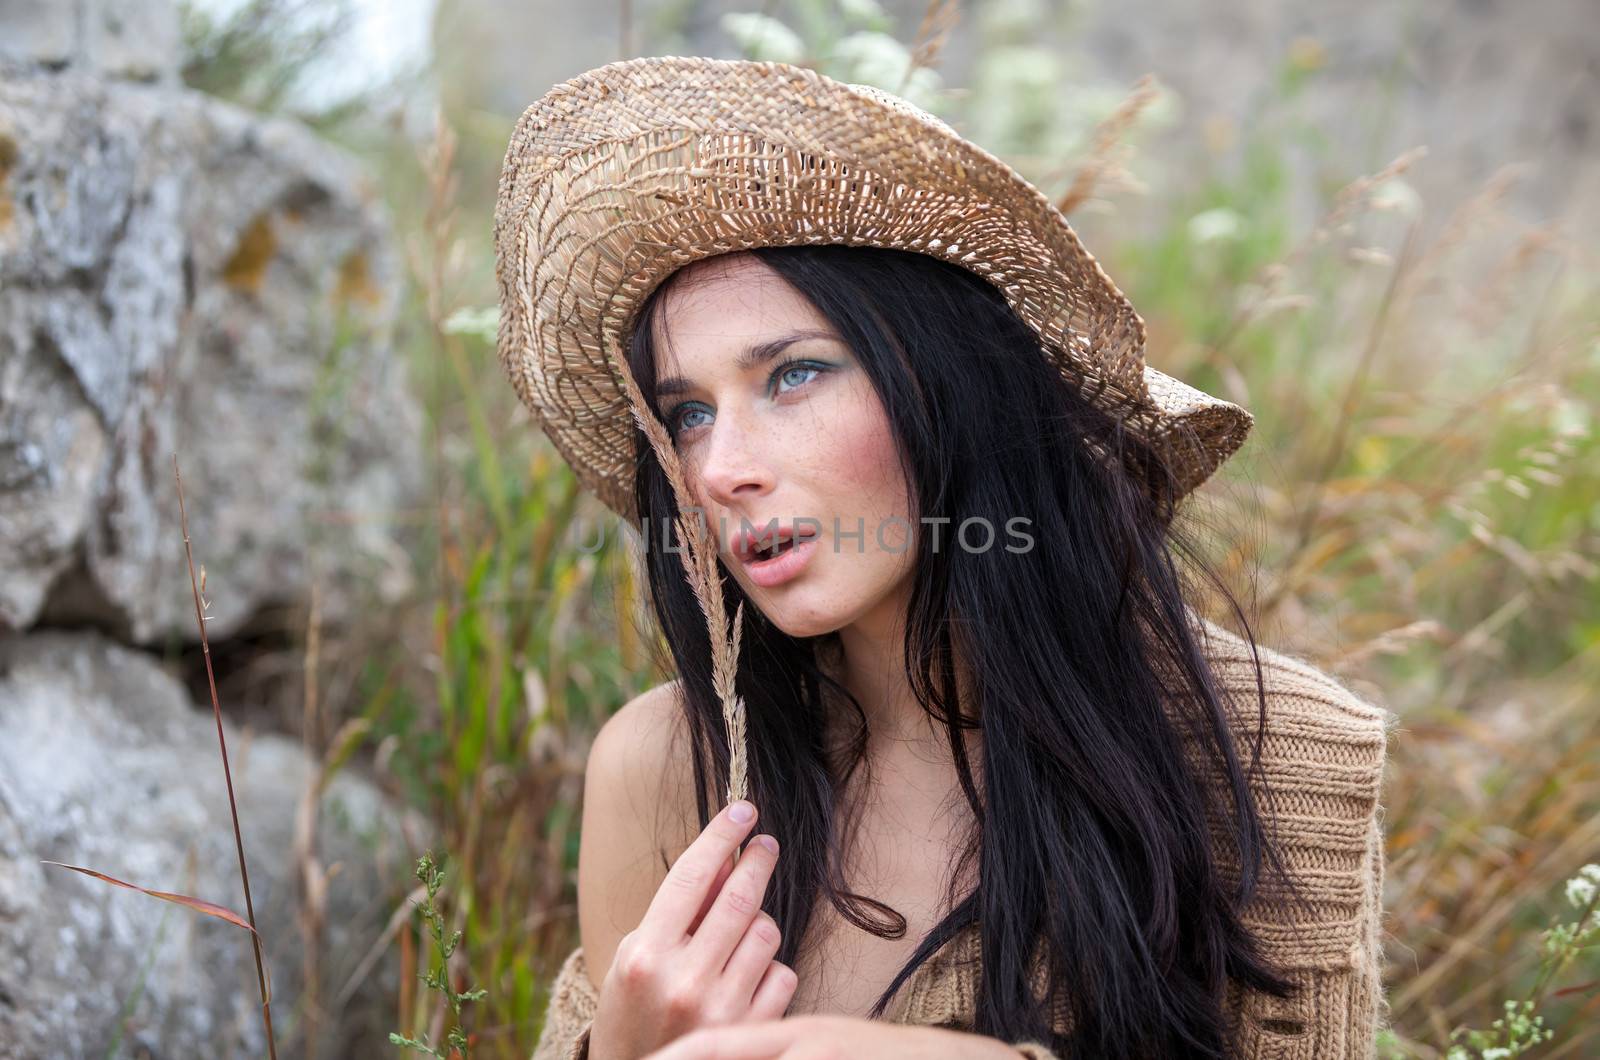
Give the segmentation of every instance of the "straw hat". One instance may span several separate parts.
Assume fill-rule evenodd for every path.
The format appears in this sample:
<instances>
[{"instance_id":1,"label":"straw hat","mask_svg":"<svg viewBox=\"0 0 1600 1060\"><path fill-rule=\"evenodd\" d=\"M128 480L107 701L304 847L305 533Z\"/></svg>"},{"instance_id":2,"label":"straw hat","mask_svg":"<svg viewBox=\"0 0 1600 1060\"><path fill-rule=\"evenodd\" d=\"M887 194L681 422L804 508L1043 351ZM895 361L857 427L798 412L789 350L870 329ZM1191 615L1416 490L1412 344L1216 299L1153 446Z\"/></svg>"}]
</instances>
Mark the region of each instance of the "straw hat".
<instances>
[{"instance_id":1,"label":"straw hat","mask_svg":"<svg viewBox=\"0 0 1600 1060\"><path fill-rule=\"evenodd\" d=\"M1003 162L957 134L943 121L888 93L780 62L650 56L603 65L558 85L524 111L511 137L499 183L494 229L500 299L498 354L517 392L581 481L614 511L633 521L634 414L643 401L625 363L625 342L643 300L676 269L701 258L765 245L852 244L925 253L970 268L1001 290L1068 379L1159 449L1186 495L1241 445L1253 421L1244 409L1195 389L1144 364L1144 322L1048 199Z\"/></svg>"}]
</instances>

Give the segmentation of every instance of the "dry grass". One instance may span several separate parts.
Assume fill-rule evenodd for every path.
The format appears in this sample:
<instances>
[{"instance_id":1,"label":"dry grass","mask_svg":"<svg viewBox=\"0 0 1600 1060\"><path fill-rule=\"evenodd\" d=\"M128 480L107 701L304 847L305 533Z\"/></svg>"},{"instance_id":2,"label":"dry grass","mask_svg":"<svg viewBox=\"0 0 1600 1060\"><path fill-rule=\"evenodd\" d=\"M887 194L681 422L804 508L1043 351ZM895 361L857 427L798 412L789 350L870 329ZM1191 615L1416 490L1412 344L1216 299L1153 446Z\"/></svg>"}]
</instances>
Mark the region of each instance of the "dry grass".
<instances>
[{"instance_id":1,"label":"dry grass","mask_svg":"<svg viewBox=\"0 0 1600 1060\"><path fill-rule=\"evenodd\" d=\"M1151 242L1110 247L1105 257L1152 325L1151 360L1258 412L1252 447L1194 505L1193 518L1210 527L1219 566L1253 597L1265 638L1309 657L1403 717L1386 776L1388 983L1396 1030L1387 1054L1442 1057L1456 1028L1488 1025L1505 999L1525 996L1538 970L1541 931L1561 914L1560 883L1600 849L1599 715L1591 693L1600 664L1600 609L1594 583L1600 544L1592 513L1600 493L1592 421L1600 388L1594 262L1559 232L1521 227L1497 208L1505 189L1492 185L1426 237L1427 204L1403 210L1404 174L1425 160L1414 150L1330 195L1327 213L1297 237L1273 229L1249 206L1280 194L1250 171L1172 206L1173 224ZM573 857L571 804L517 802L516 813L560 822L542 844L506 856L540 872L550 885L527 909L546 931L538 946L486 930L470 943L474 981L489 984L487 1055L522 1056L537 1034L539 1003L506 1004L519 974L546 974L574 943L569 859L563 876L551 839ZM531 739L565 762L571 786L522 791L530 799L573 797L586 737L608 709L663 675L624 667L608 694L568 687L588 704L575 728L545 706ZM1557 1048L1579 1056L1595 1045L1595 992L1580 985L1600 975L1588 956L1541 999ZM589 618L610 662L640 603L628 564L589 556L615 580ZM524 452L550 484L571 482L515 408L508 408L501 451ZM1223 255L1189 237L1187 218L1217 206L1237 210L1243 230ZM501 400L486 333L470 385L479 402ZM532 892L472 883L474 909ZM484 474L466 450L445 472L469 480ZM469 800L460 828L473 835L486 804ZM564 621L551 631L567 637L580 627ZM540 687L554 695L552 675L540 671ZM575 606L546 599L570 617Z\"/></svg>"},{"instance_id":2,"label":"dry grass","mask_svg":"<svg viewBox=\"0 0 1600 1060\"><path fill-rule=\"evenodd\" d=\"M247 865L227 751L221 711L211 659L201 581L196 579L195 569L177 456L174 452L173 459L175 483L180 507L181 526L195 609L197 625L204 657L225 780L252 945L261 999L262 1015L270 1057L276 1060L276 1044L272 1021L269 986L262 950L261 938L257 929Z\"/></svg>"},{"instance_id":3,"label":"dry grass","mask_svg":"<svg viewBox=\"0 0 1600 1060\"><path fill-rule=\"evenodd\" d=\"M1417 202L1405 180L1428 161L1415 150L1328 195L1325 215L1298 230L1286 222L1291 145L1302 143L1292 94L1300 69L1241 144L1238 165L1195 176L1159 203L1096 200L1097 207L1161 212L1168 220L1152 239L1089 239L1150 324L1150 359L1165 370L1246 405L1258 416L1253 440L1191 507L1227 577L1253 597L1263 639L1310 658L1402 716L1385 779L1387 984L1396 1028L1386 1054L1443 1057L1457 1028L1488 1025L1507 1000L1536 994L1553 1037L1544 1056L1590 1056L1600 1043L1600 966L1591 950L1554 981L1540 985L1541 932L1564 914L1560 883L1600 854L1600 442L1600 262L1571 232L1518 221L1506 206L1518 172L1502 171L1461 204ZM605 517L529 423L494 361L492 328L461 326L458 311L494 303L488 235L493 179L511 123L441 120L418 165L401 153L375 160L406 241L417 296L407 302L407 353L429 415L433 496L428 510L404 514L423 586L420 603L307 641L305 724L365 723L377 776L431 815L455 867L439 903L465 938L452 968L489 991L472 1018L477 1055L522 1059L533 1047L554 968L576 942L573 894L579 800L588 741L611 709L658 681L635 563L621 547L575 548ZM1146 82L1084 137L1087 158L1047 162L1072 178L1063 205L1137 187L1124 137L1149 102ZM425 939L406 900L361 969L393 950L405 969L395 1019L404 1031L448 1031L442 1004L414 987ZM937 62L955 6L932 3L909 53L909 71ZM714 624L725 614L702 549L684 558ZM719 634L718 688L730 702L727 665L739 620ZM315 863L312 823L301 870ZM454 128L483 129L459 145Z\"/></svg>"},{"instance_id":4,"label":"dry grass","mask_svg":"<svg viewBox=\"0 0 1600 1060\"><path fill-rule=\"evenodd\" d=\"M1525 230L1496 210L1492 187L1424 244L1417 224L1406 224L1394 253L1369 252L1348 218L1318 255L1269 273L1308 312L1344 325L1309 342L1286 320L1223 325L1223 340L1197 356L1208 369L1226 347L1250 407L1266 411L1255 438L1255 475L1232 471L1203 516L1211 526L1246 528L1246 534L1216 534L1219 558L1236 580L1257 585L1257 615L1272 640L1308 656L1402 715L1386 777L1388 987L1395 1023L1394 1055L1443 1056L1457 1027L1487 1025L1506 999L1523 998L1541 963L1541 932L1561 913L1560 884L1600 851L1600 620L1597 449L1592 429L1600 388L1594 264L1545 229ZM1541 1010L1562 1051L1579 1055L1596 1047L1597 965L1591 953L1578 975L1588 984L1549 993ZM1331 367L1311 386L1296 344ZM1311 282L1307 277L1324 260L1344 267ZM1244 301L1256 305L1269 284L1257 284ZM1358 274L1376 269L1386 274L1375 285Z\"/></svg>"},{"instance_id":5,"label":"dry grass","mask_svg":"<svg viewBox=\"0 0 1600 1060\"><path fill-rule=\"evenodd\" d=\"M208 604L203 597L205 579L202 565L200 576L196 575L177 454L173 453L173 462L182 531L200 640L205 661L241 878L246 904L246 917L241 917L226 906L184 894L154 889L127 882L94 869L51 861L42 863L71 870L116 886L137 891L243 928L249 935L258 978L263 1024L270 1058L276 1060L276 1041L272 1019L270 982L263 956L261 936L258 931L223 724L206 627Z\"/></svg>"}]
</instances>

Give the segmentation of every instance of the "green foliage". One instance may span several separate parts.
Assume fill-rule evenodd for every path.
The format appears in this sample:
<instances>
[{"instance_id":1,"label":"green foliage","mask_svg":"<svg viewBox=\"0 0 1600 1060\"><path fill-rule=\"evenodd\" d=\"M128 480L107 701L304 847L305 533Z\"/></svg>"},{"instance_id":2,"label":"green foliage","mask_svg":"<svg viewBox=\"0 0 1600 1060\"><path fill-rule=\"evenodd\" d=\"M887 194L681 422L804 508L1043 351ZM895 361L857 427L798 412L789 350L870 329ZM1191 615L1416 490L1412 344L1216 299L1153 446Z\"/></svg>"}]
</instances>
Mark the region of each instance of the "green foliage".
<instances>
[{"instance_id":1,"label":"green foliage","mask_svg":"<svg viewBox=\"0 0 1600 1060\"><path fill-rule=\"evenodd\" d=\"M461 1005L467 1002L482 1000L488 993L485 989L457 992L448 972L450 959L461 942L462 932L455 929L446 940L444 920L434 902L444 882L444 871L433 860L430 852L419 858L415 871L416 878L424 885L425 899L419 906L438 954L438 962L421 978L429 988L443 995L451 1011L451 1024L446 1034L447 1051L441 1052L428 1043L426 1036L418 1040L395 1032L389 1034L389 1042L444 1060L468 1060L468 1038L461 1024Z\"/></svg>"},{"instance_id":2,"label":"green foliage","mask_svg":"<svg viewBox=\"0 0 1600 1060\"><path fill-rule=\"evenodd\" d=\"M397 85L415 77L417 70L402 71L391 84L372 85L349 98L310 108L301 95L317 70L338 59L338 48L349 38L359 9L353 0L246 0L219 17L211 7L185 0L179 2L182 49L181 79L186 86L265 114L285 114L329 135L372 114Z\"/></svg>"},{"instance_id":3,"label":"green foliage","mask_svg":"<svg viewBox=\"0 0 1600 1060\"><path fill-rule=\"evenodd\" d=\"M1600 979L1592 931L1552 921L1550 893L1584 845L1600 842L1600 723L1591 693L1600 675L1600 276L1562 237L1515 222L1490 189L1464 203L1424 202L1409 165L1388 165L1392 86L1405 76L1404 42L1378 79L1361 156L1330 142L1306 105L1329 61L1317 41L1296 40L1266 77L1250 111L1207 132L1207 149L1176 172L1130 154L1141 138L1191 119L1165 87L1121 126L1109 155L1098 140L1131 86L1098 81L1074 52L1073 6L1009 0L968 7L974 55L967 92L950 92L873 0L795 0L721 21L744 55L806 62L830 75L895 91L955 125L1057 199L1091 161L1100 174L1070 219L1146 320L1152 365L1249 408L1257 419L1249 444L1189 506L1211 558L1253 604L1263 640L1299 651L1403 716L1386 773L1386 934L1395 941L1385 980L1395 1019L1376 1042L1384 1056L1511 1056L1540 1037L1579 1056L1598 1039L1562 978ZM663 676L632 617L644 602L618 531L520 409L497 362L489 211L512 119L468 99L454 104L419 164L403 141L364 144L416 273L417 290L402 302L401 350L427 414L429 498L409 544L421 602L356 629L344 654L360 660L349 709L369 721L378 774L430 815L456 865L451 903L465 929L458 958L489 991L474 1013L504 1033L475 1045L496 1056L525 1058L537 1037L550 975L575 940L571 901L585 746L608 712ZM298 30L194 31L189 82L268 110L282 104L291 69L324 45ZM676 0L639 35L643 54L683 53L682 22L694 5ZM344 385L335 357L319 390L318 413L335 411ZM255 0L251 9L287 11L289 0Z\"/></svg>"},{"instance_id":4,"label":"green foliage","mask_svg":"<svg viewBox=\"0 0 1600 1060\"><path fill-rule=\"evenodd\" d=\"M287 0L249 0L220 18L210 8L187 2L179 3L183 53L182 78L189 87L269 114L284 111L310 68L348 35L355 14L351 0L339 0L315 5Z\"/></svg>"},{"instance_id":5,"label":"green foliage","mask_svg":"<svg viewBox=\"0 0 1600 1060\"><path fill-rule=\"evenodd\" d=\"M419 293L402 301L402 354L426 415L428 503L413 527L408 548L418 589L417 602L392 615L376 616L354 655L364 660L356 694L386 776L435 822L457 868L452 894L465 933L459 958L490 991L479 1014L498 1033L475 1046L479 1054L524 1059L536 1041L552 965L572 939L570 919L546 914L570 888L576 865L578 814L586 741L612 709L662 678L648 642L631 617L642 604L620 519L581 492L571 471L530 423L495 358L497 317L490 278L474 270L493 254L483 243L485 199L456 203L456 172L478 165L478 156L461 157L447 125L446 138L414 160L397 157L382 170L400 238L418 251L412 260ZM504 151L505 129L469 143L474 152ZM475 217L458 238L454 226L458 209ZM421 1001L401 997L407 1011L417 1012Z\"/></svg>"},{"instance_id":6,"label":"green foliage","mask_svg":"<svg viewBox=\"0 0 1600 1060\"><path fill-rule=\"evenodd\" d=\"M825 74L846 81L872 85L895 93L935 113L944 104L939 95L940 77L934 69L915 62L911 48L891 34L892 22L875 0L798 0L793 5L796 26L766 13L732 12L721 15L720 26L737 44L744 58L773 60L812 66Z\"/></svg>"},{"instance_id":7,"label":"green foliage","mask_svg":"<svg viewBox=\"0 0 1600 1060\"><path fill-rule=\"evenodd\" d=\"M1506 1000L1503 1005L1504 1015L1493 1021L1488 1031L1457 1027L1451 1034L1453 1044L1446 1053L1446 1060L1501 1060L1520 1055L1553 1038L1555 1033L1536 1012L1552 981L1585 949L1600 946L1600 916L1595 915L1600 901L1600 864L1587 864L1565 884L1567 902L1580 910L1577 919L1555 924L1542 937L1538 975L1529 996L1518 1000Z\"/></svg>"}]
</instances>

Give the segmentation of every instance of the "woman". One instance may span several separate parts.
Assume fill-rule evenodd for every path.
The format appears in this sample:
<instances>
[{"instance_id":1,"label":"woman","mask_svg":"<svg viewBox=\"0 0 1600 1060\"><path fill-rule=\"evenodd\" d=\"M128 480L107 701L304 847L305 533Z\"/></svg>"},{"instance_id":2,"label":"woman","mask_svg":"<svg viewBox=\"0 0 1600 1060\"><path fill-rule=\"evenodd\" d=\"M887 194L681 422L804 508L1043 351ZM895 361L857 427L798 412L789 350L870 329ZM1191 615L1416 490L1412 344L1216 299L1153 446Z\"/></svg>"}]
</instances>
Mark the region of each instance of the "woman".
<instances>
[{"instance_id":1,"label":"woman","mask_svg":"<svg viewBox=\"0 0 1600 1060\"><path fill-rule=\"evenodd\" d=\"M902 100L782 64L660 57L608 65L560 85L524 114L507 154L496 218L502 357L520 394L584 482L643 533L652 600L679 676L626 705L602 729L589 756L579 872L580 944L559 971L536 1057L1314 1057L1367 1057L1384 1016L1378 942L1383 864L1378 798L1388 716L1312 668L1197 618L1177 504L1243 442L1249 415L1145 366L1142 322L1047 201L1005 166ZM719 810L723 791L749 795Z\"/></svg>"}]
</instances>

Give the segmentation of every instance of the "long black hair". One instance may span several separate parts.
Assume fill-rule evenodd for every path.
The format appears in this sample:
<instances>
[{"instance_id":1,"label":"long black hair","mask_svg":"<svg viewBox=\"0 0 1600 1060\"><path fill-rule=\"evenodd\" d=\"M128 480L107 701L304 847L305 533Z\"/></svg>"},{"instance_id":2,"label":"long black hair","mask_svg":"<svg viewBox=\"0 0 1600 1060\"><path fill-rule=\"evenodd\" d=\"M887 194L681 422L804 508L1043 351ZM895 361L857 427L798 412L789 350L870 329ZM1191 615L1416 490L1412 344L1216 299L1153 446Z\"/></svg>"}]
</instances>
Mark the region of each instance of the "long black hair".
<instances>
[{"instance_id":1,"label":"long black hair","mask_svg":"<svg viewBox=\"0 0 1600 1060\"><path fill-rule=\"evenodd\" d=\"M1046 358L1040 340L993 285L971 271L925 254L879 248L826 245L758 248L752 253L812 302L854 350L889 416L918 519L949 518L945 533L975 516L998 528L1017 515L1029 518L1030 549L938 547L918 533L902 664L922 708L944 728L973 821L946 896L949 909L874 1004L875 1018L919 966L961 930L977 922L982 966L973 1031L1008 1041L1048 1041L1062 1057L1224 1057L1230 1046L1225 979L1284 998L1293 990L1238 915L1267 872L1295 891L1259 815L1224 714L1225 700L1196 641L1188 598L1203 573L1245 619L1237 601L1204 567L1174 519L1178 491L1159 457ZM746 701L752 799L783 847L764 905L784 934L776 959L793 966L819 898L852 924L885 938L903 937L907 920L888 905L846 888L841 853L853 815L840 797L867 748L866 715L818 659L838 634L795 639L765 619L732 577L724 576L727 612L746 602L737 689ZM691 739L700 827L710 821L728 781L729 754L703 614L663 533L678 513L673 491L646 437L636 427L636 505L650 543L645 554L653 610L676 663ZM654 330L668 278L641 309L627 352L634 376L656 416ZM843 759L824 737L843 702L858 722ZM1230 887L1207 832L1220 819L1241 872ZM1223 783L1205 780L1185 754L1186 741L1203 749ZM1034 993L1032 961L1048 967L1048 1006ZM976 779L963 731L982 734ZM955 893L975 858L977 885ZM1259 721L1265 730L1265 698L1257 681ZM1052 1026L1065 1014L1070 1034Z\"/></svg>"}]
</instances>

